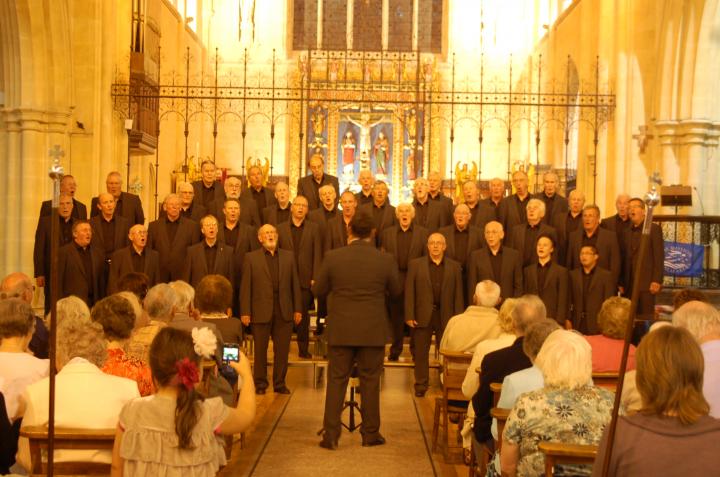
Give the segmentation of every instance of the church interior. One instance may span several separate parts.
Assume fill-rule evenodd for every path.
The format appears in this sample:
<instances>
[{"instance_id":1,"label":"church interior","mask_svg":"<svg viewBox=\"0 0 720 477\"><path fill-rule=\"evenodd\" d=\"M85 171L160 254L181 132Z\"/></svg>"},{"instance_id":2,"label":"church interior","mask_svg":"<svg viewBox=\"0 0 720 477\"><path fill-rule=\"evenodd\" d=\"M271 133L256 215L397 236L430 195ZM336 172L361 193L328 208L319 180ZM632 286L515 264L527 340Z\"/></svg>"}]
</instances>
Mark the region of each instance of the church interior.
<instances>
[{"instance_id":1,"label":"church interior","mask_svg":"<svg viewBox=\"0 0 720 477\"><path fill-rule=\"evenodd\" d=\"M105 191L109 172L118 171L122 189L141 198L145 225L162 218L165 200L181 183L203 181L203 163L213 162L219 182L238 177L243 191L251 188L250 171L261 169L263 187L285 182L293 199L302 178L311 175L311 159L321 159L325 174L337 177L337 190L362 194L362 171L385 183L391 205L412 202L418 180L439 173L441 192L457 205L464 202L464 183L475 182L483 199L490 197L492 179L500 179L506 199L516 193L514 174L524 172L530 194L542 194L545 174L554 173L561 197L576 189L607 218L616 213L616 199L623 194L643 200L654 186L660 201L653 210L665 245L665 272L656 308L670 307L675 292L688 287L702 289L717 307L720 299L720 134L720 82L720 0L0 0L0 198L0 278L18 271L36 278L34 256L41 203L53 198L55 184L49 173L59 167L76 180L75 199L87 205ZM328 369L326 342L312 337L310 361L292 338L287 379L292 394L272 393L257 396L257 413L251 427L232 441L230 459L218 475L458 476L475 474L456 421L465 411L453 414L438 371L444 369L438 342L431 349L429 391L413 395L413 352L407 336L399 359L386 361L380 384L385 447L366 448L356 433L344 432L337 452L330 454L318 447ZM33 287L32 307L43 314L43 288Z\"/></svg>"}]
</instances>

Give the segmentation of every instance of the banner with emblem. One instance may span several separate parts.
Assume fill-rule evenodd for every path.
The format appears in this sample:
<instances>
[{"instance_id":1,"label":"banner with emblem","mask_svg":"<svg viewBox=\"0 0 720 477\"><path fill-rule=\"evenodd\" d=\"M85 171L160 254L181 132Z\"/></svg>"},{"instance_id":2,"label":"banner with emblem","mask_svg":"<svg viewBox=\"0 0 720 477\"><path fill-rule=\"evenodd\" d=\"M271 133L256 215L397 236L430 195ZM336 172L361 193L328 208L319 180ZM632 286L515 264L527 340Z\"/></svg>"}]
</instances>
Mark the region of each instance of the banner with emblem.
<instances>
[{"instance_id":1,"label":"banner with emblem","mask_svg":"<svg viewBox=\"0 0 720 477\"><path fill-rule=\"evenodd\" d=\"M671 276L694 277L701 276L703 271L704 255L704 246L695 244L672 242L664 242L665 255L664 268L665 275Z\"/></svg>"}]
</instances>

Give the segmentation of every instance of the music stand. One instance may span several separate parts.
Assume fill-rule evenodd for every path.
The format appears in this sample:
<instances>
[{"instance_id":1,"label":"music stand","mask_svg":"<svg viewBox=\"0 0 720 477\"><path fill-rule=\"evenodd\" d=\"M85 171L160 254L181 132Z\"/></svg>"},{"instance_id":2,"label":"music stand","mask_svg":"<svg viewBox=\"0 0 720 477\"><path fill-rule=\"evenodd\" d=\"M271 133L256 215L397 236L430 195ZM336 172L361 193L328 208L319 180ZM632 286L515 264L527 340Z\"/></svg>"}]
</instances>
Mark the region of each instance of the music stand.
<instances>
[{"instance_id":1,"label":"music stand","mask_svg":"<svg viewBox=\"0 0 720 477\"><path fill-rule=\"evenodd\" d=\"M342 426L346 428L349 432L353 432L360 426L362 421L355 423L355 409L362 415L362 411L361 407L355 398L356 388L358 385L358 372L357 363L354 363L352 369L349 384L350 382L350 393L349 400L345 401L342 412L349 408L348 425L342 422Z\"/></svg>"}]
</instances>

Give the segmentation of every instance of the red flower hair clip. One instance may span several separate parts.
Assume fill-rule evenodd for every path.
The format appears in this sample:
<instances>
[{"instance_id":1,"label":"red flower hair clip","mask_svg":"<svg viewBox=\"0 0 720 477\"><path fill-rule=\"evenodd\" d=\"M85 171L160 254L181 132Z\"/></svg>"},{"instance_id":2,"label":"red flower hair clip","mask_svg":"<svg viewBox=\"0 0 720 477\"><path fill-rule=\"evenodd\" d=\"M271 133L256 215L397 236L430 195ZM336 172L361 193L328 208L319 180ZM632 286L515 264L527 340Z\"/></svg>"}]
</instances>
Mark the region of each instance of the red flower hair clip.
<instances>
[{"instance_id":1,"label":"red flower hair clip","mask_svg":"<svg viewBox=\"0 0 720 477\"><path fill-rule=\"evenodd\" d=\"M192 390L195 384L199 382L199 372L196 363L190 360L186 357L176 362L175 366L177 371L176 381L179 385L181 382L188 391Z\"/></svg>"}]
</instances>

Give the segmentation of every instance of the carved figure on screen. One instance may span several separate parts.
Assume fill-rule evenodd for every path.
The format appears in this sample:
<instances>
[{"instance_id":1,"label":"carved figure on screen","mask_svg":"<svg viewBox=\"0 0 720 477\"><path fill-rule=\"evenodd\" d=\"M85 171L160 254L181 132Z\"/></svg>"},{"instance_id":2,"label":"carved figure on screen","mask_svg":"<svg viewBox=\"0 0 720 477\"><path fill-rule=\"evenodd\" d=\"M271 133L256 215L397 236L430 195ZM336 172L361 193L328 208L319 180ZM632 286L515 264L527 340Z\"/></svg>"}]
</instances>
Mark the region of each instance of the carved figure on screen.
<instances>
[{"instance_id":1,"label":"carved figure on screen","mask_svg":"<svg viewBox=\"0 0 720 477\"><path fill-rule=\"evenodd\" d=\"M466 181L470 180L474 181L477 180L477 166L474 162L469 170L467 162L461 162L456 165L455 172L455 177L456 185L455 196L458 201L463 197L463 185Z\"/></svg>"},{"instance_id":2,"label":"carved figure on screen","mask_svg":"<svg viewBox=\"0 0 720 477\"><path fill-rule=\"evenodd\" d=\"M317 146L323 145L324 140L323 135L325 127L325 117L324 112L321 106L316 107L311 114L311 120L313 131L313 144Z\"/></svg>"},{"instance_id":3,"label":"carved figure on screen","mask_svg":"<svg viewBox=\"0 0 720 477\"><path fill-rule=\"evenodd\" d=\"M342 143L343 157L342 156L343 164L343 173L352 175L354 171L354 167L356 144L355 139L351 131L347 131L343 139Z\"/></svg>"},{"instance_id":4,"label":"carved figure on screen","mask_svg":"<svg viewBox=\"0 0 720 477\"><path fill-rule=\"evenodd\" d=\"M407 175L407 180L414 180L417 178L416 165L415 153L414 149L411 149L408 154L406 167Z\"/></svg>"},{"instance_id":5,"label":"carved figure on screen","mask_svg":"<svg viewBox=\"0 0 720 477\"><path fill-rule=\"evenodd\" d=\"M389 149L389 142L383 131L379 131L374 147L374 151L376 166L376 174L387 174L387 170Z\"/></svg>"},{"instance_id":6,"label":"carved figure on screen","mask_svg":"<svg viewBox=\"0 0 720 477\"><path fill-rule=\"evenodd\" d=\"M405 125L408 136L408 144L414 145L417 135L417 125L416 114L415 109L410 109L406 117L406 123Z\"/></svg>"}]
</instances>

